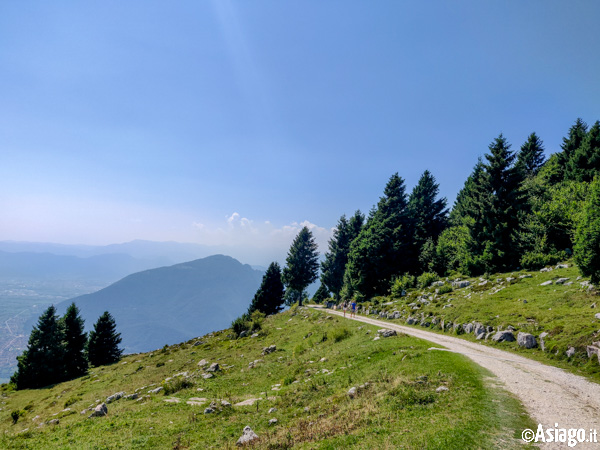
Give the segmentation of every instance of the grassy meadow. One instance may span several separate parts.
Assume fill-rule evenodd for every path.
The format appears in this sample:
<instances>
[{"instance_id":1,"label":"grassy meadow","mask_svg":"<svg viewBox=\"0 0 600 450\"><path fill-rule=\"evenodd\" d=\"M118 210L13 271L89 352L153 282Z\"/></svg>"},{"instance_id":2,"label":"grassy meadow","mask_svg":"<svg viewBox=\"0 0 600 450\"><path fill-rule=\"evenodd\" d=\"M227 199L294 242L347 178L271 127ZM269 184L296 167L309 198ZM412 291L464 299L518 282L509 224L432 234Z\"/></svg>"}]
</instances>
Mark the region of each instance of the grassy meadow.
<instances>
[{"instance_id":1,"label":"grassy meadow","mask_svg":"<svg viewBox=\"0 0 600 450\"><path fill-rule=\"evenodd\" d=\"M431 344L403 335L374 340L378 328L327 315L323 312L306 308L295 308L264 320L257 337L231 339L227 330L149 353L125 356L119 364L94 368L84 377L40 390L12 391L8 385L2 385L0 408L0 448L13 449L80 449L233 448L247 424L261 437L252 444L258 448L521 448L520 432L533 424L518 402L495 384L489 374L459 354L427 351ZM121 391L130 394L138 391L139 399L120 399L108 405L108 416L88 419L89 411L81 412L102 402L109 396ZM201 367L197 364L203 359L209 364L216 362L222 367L212 378L205 378L207 365ZM263 348L276 344L276 351L263 355ZM352 386L358 389L353 399L347 392ZM204 414L212 402L215 412ZM147 393L158 387L164 387L160 393ZM58 424L47 423L58 418Z\"/></svg>"}]
</instances>

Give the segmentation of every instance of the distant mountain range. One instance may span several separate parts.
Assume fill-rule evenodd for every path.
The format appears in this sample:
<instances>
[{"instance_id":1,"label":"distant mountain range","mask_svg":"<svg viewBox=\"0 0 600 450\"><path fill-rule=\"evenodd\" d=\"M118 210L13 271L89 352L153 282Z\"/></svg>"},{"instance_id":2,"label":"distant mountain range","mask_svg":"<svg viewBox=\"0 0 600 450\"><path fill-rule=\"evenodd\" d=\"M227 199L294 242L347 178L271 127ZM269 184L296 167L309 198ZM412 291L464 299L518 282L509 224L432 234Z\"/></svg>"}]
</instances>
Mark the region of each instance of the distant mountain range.
<instances>
[{"instance_id":1,"label":"distant mountain range","mask_svg":"<svg viewBox=\"0 0 600 450\"><path fill-rule=\"evenodd\" d=\"M59 303L57 307L59 314L63 314L69 304L74 301L80 309L88 331L103 312L107 310L115 317L118 331L122 334L123 341L122 345L127 353L145 352L170 344L178 343L214 330L227 328L234 319L246 311L261 281L263 273L228 256L216 255L188 262L144 271L130 275L99 291Z\"/></svg>"}]
</instances>

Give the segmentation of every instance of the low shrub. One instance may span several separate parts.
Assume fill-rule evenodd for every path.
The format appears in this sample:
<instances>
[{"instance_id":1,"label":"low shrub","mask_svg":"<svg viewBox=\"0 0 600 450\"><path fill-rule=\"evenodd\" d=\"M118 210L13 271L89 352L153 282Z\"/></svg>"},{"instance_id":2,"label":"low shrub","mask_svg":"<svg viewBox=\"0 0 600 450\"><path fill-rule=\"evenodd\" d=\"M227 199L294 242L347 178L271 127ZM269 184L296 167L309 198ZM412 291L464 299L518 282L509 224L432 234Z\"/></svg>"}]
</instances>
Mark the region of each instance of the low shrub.
<instances>
[{"instance_id":1,"label":"low shrub","mask_svg":"<svg viewBox=\"0 0 600 450\"><path fill-rule=\"evenodd\" d=\"M568 256L564 250L559 252L550 253L532 252L528 252L523 255L520 261L522 267L528 270L537 270L549 265L553 265L561 261L565 260Z\"/></svg>"},{"instance_id":2,"label":"low shrub","mask_svg":"<svg viewBox=\"0 0 600 450\"><path fill-rule=\"evenodd\" d=\"M395 279L392 284L391 291L391 295L396 298L400 297L405 294L408 289L415 287L415 277L409 274L405 274Z\"/></svg>"},{"instance_id":3,"label":"low shrub","mask_svg":"<svg viewBox=\"0 0 600 450\"><path fill-rule=\"evenodd\" d=\"M439 278L437 274L433 272L424 272L424 273L420 275L417 279L418 287L422 289L429 287L432 283L438 280Z\"/></svg>"},{"instance_id":4,"label":"low shrub","mask_svg":"<svg viewBox=\"0 0 600 450\"><path fill-rule=\"evenodd\" d=\"M452 292L453 290L452 286L449 284L444 284L438 288L438 294L441 295Z\"/></svg>"},{"instance_id":5,"label":"low shrub","mask_svg":"<svg viewBox=\"0 0 600 450\"><path fill-rule=\"evenodd\" d=\"M334 342L339 342L351 336L352 332L346 327L337 327L332 330L331 334L331 338L332 338Z\"/></svg>"},{"instance_id":6,"label":"low shrub","mask_svg":"<svg viewBox=\"0 0 600 450\"><path fill-rule=\"evenodd\" d=\"M193 382L187 378L182 377L171 380L163 385L165 395L170 395L184 389L190 388L194 386Z\"/></svg>"}]
</instances>

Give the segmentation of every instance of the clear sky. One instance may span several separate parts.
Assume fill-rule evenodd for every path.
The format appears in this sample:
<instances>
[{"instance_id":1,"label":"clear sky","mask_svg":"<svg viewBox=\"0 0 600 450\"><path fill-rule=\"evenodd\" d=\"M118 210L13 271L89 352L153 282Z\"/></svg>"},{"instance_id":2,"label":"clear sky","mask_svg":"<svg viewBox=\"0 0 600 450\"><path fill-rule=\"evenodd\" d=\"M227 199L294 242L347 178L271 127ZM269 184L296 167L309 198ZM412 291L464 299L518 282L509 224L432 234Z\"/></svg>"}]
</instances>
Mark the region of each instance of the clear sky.
<instances>
[{"instance_id":1,"label":"clear sky","mask_svg":"<svg viewBox=\"0 0 600 450\"><path fill-rule=\"evenodd\" d=\"M548 154L559 150L561 139L578 116L591 123L600 118L600 2L594 1L279 1L142 1L84 2L0 2L0 239L89 244L105 244L140 239L255 246L258 252L267 247L286 249L302 223L311 224L323 245L341 214L360 209L366 212L376 203L391 173L400 172L410 191L425 168L433 172L450 203L493 138L502 132L517 150L533 130L543 139Z\"/></svg>"}]
</instances>

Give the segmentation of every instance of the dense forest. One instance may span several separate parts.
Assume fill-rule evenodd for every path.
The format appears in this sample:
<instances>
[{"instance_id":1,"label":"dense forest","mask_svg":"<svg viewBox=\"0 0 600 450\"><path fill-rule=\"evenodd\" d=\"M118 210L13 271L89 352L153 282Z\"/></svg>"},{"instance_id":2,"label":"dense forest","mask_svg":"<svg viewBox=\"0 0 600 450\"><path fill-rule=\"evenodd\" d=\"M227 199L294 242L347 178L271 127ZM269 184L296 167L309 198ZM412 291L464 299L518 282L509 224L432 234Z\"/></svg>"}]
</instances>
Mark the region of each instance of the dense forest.
<instances>
[{"instance_id":1,"label":"dense forest","mask_svg":"<svg viewBox=\"0 0 600 450\"><path fill-rule=\"evenodd\" d=\"M381 197L366 218L358 210L349 220L345 215L340 218L321 267L321 287L314 298L318 301L332 295L337 300L363 300L400 291L417 276L477 275L523 269L536 269L573 257L583 275L591 277L593 283L600 281L600 128L598 120L589 128L583 120L577 119L564 138L560 151L545 159L543 141L533 132L516 152L502 134L491 142L487 153L477 161L449 212L445 198L439 198L439 186L431 172L425 171L412 191L407 195L404 181L397 173L391 176Z\"/></svg>"}]
</instances>

